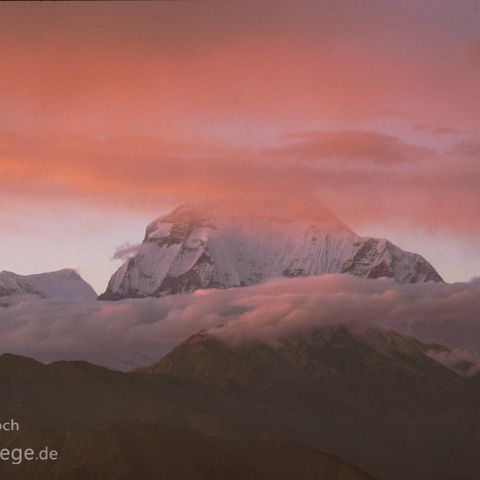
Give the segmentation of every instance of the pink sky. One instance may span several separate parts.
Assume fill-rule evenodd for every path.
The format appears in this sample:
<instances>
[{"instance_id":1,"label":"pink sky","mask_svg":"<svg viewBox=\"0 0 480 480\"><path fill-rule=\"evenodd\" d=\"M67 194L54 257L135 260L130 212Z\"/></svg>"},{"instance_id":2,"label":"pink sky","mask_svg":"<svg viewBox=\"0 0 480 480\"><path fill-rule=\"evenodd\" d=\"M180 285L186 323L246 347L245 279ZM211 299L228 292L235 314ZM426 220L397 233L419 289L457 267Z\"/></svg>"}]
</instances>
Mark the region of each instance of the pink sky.
<instances>
[{"instance_id":1,"label":"pink sky","mask_svg":"<svg viewBox=\"0 0 480 480\"><path fill-rule=\"evenodd\" d=\"M141 240L146 222L176 203L190 199L274 199L280 210L294 201L302 205L317 198L359 233L386 236L403 247L424 254L448 281L465 280L480 272L480 30L480 1L334 1L316 2L251 2L13 3L0 5L0 182L1 220L0 268L25 273L75 266L100 291L117 265L110 260L114 248L123 242Z\"/></svg>"}]
</instances>

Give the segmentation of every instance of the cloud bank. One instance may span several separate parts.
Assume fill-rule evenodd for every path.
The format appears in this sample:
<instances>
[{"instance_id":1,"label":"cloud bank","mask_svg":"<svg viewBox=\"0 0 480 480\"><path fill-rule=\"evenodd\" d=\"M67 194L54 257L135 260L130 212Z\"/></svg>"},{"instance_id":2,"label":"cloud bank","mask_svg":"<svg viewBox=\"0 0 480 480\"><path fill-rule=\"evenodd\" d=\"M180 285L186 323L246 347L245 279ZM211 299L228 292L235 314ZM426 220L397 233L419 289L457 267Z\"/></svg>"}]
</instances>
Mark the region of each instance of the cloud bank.
<instances>
[{"instance_id":1,"label":"cloud bank","mask_svg":"<svg viewBox=\"0 0 480 480\"><path fill-rule=\"evenodd\" d=\"M98 202L106 211L119 205L152 211L163 203L228 197L279 198L279 210L289 198L317 194L336 214L354 227L373 222L408 222L418 227L479 234L480 208L478 146L479 103L478 30L480 11L473 3L450 0L415 2L304 0L301 10L294 1L264 1L236 2L147 2L57 5L20 2L0 5L0 54L3 66L0 82L0 201L15 195L50 204L65 203L66 199L78 202ZM453 136L449 140L460 144L444 156L446 133L472 131L472 140ZM297 131L288 143L278 139Z\"/></svg>"},{"instance_id":2,"label":"cloud bank","mask_svg":"<svg viewBox=\"0 0 480 480\"><path fill-rule=\"evenodd\" d=\"M50 300L28 302L7 308L0 308L0 351L30 356L43 361L82 359L114 368L127 369L155 362L175 345L202 329L209 329L222 325L221 334L225 340L236 342L257 340L272 341L284 335L302 332L306 334L317 326L341 323L371 324L394 329L401 333L414 336L424 341L440 343L478 357L480 350L480 286L465 283L400 285L387 279L367 280L345 275L276 280L255 286L225 290L208 290L156 299L127 300L118 302L67 303Z\"/></svg>"}]
</instances>

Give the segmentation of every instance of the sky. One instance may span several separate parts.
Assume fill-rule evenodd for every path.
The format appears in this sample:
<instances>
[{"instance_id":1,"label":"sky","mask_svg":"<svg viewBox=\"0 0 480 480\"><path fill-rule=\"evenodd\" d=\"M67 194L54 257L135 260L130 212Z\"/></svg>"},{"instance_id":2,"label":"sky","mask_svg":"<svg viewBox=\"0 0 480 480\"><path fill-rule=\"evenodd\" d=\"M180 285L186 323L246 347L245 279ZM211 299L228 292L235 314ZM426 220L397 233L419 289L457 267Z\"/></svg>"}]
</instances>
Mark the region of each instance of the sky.
<instances>
[{"instance_id":1,"label":"sky","mask_svg":"<svg viewBox=\"0 0 480 480\"><path fill-rule=\"evenodd\" d=\"M25 274L74 267L101 293L120 261L112 259L115 249L126 242L141 242L146 224L181 202L202 200L271 202L281 211L294 205L323 204L359 234L386 237L401 247L424 255L448 282L466 281L480 272L480 0L377 1L274 1L248 2L1 2L0 10L0 269Z\"/></svg>"}]
</instances>

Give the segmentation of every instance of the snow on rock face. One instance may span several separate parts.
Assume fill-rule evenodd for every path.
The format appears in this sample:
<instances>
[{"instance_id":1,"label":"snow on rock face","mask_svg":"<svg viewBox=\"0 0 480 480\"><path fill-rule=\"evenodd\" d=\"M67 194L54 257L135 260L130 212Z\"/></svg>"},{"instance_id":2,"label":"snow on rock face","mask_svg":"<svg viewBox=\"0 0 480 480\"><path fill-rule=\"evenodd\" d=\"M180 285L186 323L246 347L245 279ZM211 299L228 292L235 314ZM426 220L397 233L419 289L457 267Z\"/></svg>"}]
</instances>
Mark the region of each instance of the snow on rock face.
<instances>
[{"instance_id":1,"label":"snow on rock face","mask_svg":"<svg viewBox=\"0 0 480 480\"><path fill-rule=\"evenodd\" d=\"M226 288L251 285L275 277L293 277L319 275L330 273L346 273L365 278L391 277L402 283L442 281L435 269L420 255L404 251L387 240L360 237L331 215L321 215L312 222L255 217L233 217L220 211L206 211L199 207L183 206L154 221L147 228L144 240L137 254L125 262L113 275L106 291L100 298L112 300L133 297L160 296L209 288Z\"/></svg>"},{"instance_id":2,"label":"snow on rock face","mask_svg":"<svg viewBox=\"0 0 480 480\"><path fill-rule=\"evenodd\" d=\"M26 275L20 275L6 271L0 272L0 304L6 305L26 300L38 298L52 298L70 300L75 301L79 300L96 299L96 294L92 287L80 277L80 275L73 270L69 269L64 269L59 271L38 274Z\"/></svg>"}]
</instances>

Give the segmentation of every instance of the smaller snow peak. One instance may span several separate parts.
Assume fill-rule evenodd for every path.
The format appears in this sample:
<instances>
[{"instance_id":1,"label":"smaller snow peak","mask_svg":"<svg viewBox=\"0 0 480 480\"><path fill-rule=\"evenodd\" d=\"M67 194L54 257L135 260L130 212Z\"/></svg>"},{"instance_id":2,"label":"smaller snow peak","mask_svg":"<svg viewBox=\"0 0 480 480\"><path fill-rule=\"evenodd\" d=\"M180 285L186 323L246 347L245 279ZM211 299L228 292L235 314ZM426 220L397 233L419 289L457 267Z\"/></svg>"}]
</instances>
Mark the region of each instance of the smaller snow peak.
<instances>
[{"instance_id":1,"label":"smaller snow peak","mask_svg":"<svg viewBox=\"0 0 480 480\"><path fill-rule=\"evenodd\" d=\"M13 274L20 278L25 278L32 279L39 278L37 279L43 278L58 279L59 281L63 280L74 281L83 281L78 271L72 268L66 268L58 270L49 272L27 275L21 275Z\"/></svg>"},{"instance_id":2,"label":"smaller snow peak","mask_svg":"<svg viewBox=\"0 0 480 480\"><path fill-rule=\"evenodd\" d=\"M70 268L66 268L55 272L50 272L53 274L57 274L65 278L71 279L74 280L81 280L81 276L79 274L77 270Z\"/></svg>"},{"instance_id":3,"label":"smaller snow peak","mask_svg":"<svg viewBox=\"0 0 480 480\"><path fill-rule=\"evenodd\" d=\"M17 275L16 273L9 271L4 270L0 272L0 275L6 277L16 277Z\"/></svg>"},{"instance_id":4,"label":"smaller snow peak","mask_svg":"<svg viewBox=\"0 0 480 480\"><path fill-rule=\"evenodd\" d=\"M53 298L69 300L86 300L96 298L96 294L92 287L86 282L81 277L76 270L68 268L61 270L50 272L27 275L21 275L10 272L4 272L0 273L0 297L10 297L15 296L17 302L30 299L33 297L42 298Z\"/></svg>"}]
</instances>

